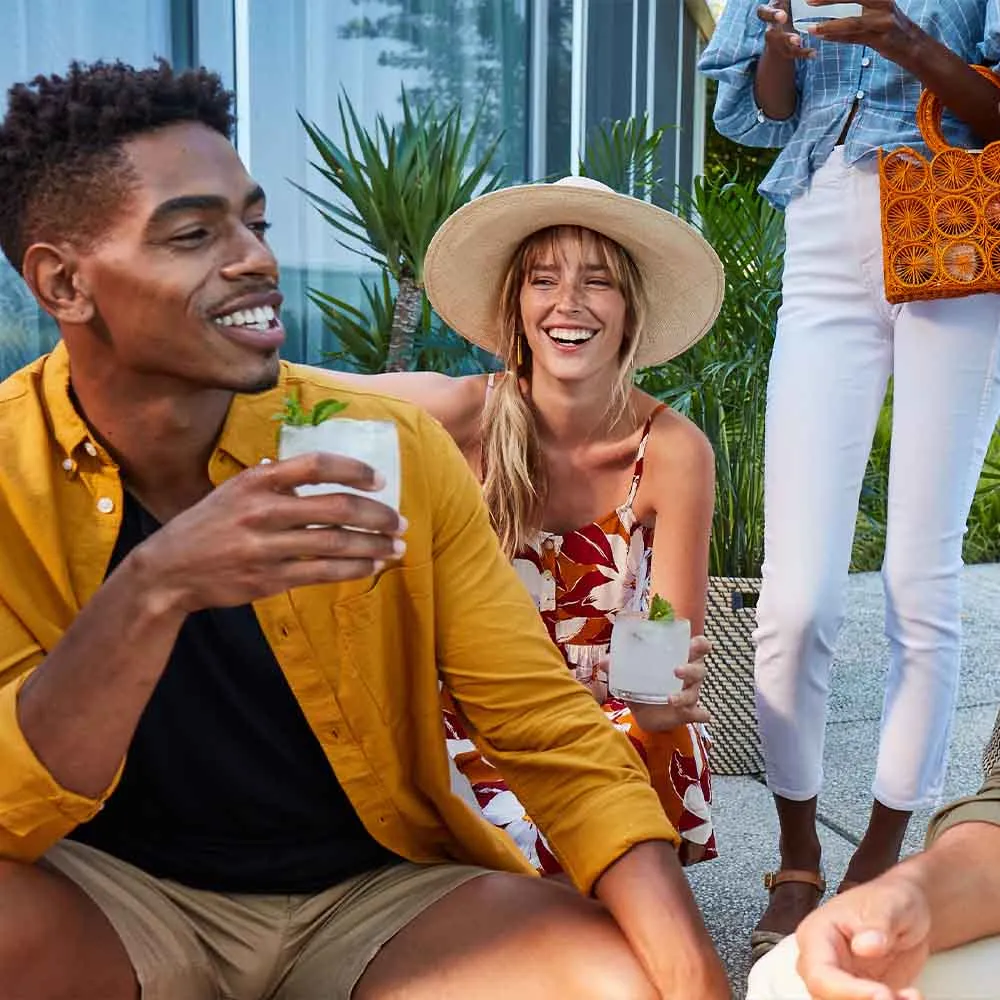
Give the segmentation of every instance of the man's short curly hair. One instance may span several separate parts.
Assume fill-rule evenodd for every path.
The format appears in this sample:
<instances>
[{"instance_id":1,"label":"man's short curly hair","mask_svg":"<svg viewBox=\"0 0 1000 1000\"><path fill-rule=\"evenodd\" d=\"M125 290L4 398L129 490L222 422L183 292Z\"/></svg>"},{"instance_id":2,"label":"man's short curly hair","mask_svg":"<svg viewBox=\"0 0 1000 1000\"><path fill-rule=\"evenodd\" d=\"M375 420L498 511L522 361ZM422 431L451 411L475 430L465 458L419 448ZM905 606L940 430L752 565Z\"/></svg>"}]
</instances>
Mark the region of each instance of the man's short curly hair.
<instances>
[{"instance_id":1,"label":"man's short curly hair","mask_svg":"<svg viewBox=\"0 0 1000 1000\"><path fill-rule=\"evenodd\" d=\"M199 122L229 138L233 124L232 99L218 75L201 68L177 73L162 59L156 66L139 70L121 62L72 63L66 76L36 76L30 83L14 85L9 91L7 115L0 125L0 249L19 272L25 252L33 242L68 240L88 246L102 235L126 202L135 180L122 145L135 136L178 122Z\"/></svg>"}]
</instances>

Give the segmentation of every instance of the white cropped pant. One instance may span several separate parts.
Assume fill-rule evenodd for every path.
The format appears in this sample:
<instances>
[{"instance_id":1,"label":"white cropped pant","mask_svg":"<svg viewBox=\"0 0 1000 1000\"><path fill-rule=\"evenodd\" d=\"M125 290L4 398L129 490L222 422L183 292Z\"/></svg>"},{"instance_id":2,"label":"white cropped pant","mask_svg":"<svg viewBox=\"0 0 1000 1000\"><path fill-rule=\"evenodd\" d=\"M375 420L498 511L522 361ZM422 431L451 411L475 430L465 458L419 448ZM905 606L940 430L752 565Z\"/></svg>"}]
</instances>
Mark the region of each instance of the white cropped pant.
<instances>
[{"instance_id":1,"label":"white cropped pant","mask_svg":"<svg viewBox=\"0 0 1000 1000\"><path fill-rule=\"evenodd\" d=\"M888 379L894 377L894 399L886 551L882 572L887 608L885 627L891 648L873 793L888 808L907 810L933 802L940 793L959 673L961 546L968 513L986 449L1000 409L1000 294L890 307L884 298L877 166L846 166L839 147L813 178L812 189L789 205L783 294L768 385L765 460L765 554L756 639L757 706L770 790L793 801L811 798L820 791L830 665L843 614L844 593L862 481Z\"/></svg>"}]
</instances>

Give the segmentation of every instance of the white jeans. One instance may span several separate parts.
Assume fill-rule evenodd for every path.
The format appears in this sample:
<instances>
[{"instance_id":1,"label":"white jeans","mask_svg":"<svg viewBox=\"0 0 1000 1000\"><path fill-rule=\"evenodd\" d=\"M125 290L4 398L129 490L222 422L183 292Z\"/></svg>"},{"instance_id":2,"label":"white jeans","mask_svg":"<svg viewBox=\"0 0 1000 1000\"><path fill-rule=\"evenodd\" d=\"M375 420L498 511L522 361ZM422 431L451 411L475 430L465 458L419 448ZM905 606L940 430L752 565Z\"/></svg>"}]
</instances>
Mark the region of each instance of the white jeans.
<instances>
[{"instance_id":1,"label":"white jeans","mask_svg":"<svg viewBox=\"0 0 1000 1000\"><path fill-rule=\"evenodd\" d=\"M844 593L863 475L890 374L895 381L886 550L882 571L887 606L886 631L891 651L873 793L887 807L908 810L933 802L940 792L959 673L961 545L968 513L986 449L1000 410L1000 294L891 307L884 299L877 167L846 167L839 147L814 177L811 189L789 205L783 294L768 385L765 460L765 554L756 639L757 708L771 791L795 801L813 797L820 791L830 665L843 614Z\"/></svg>"},{"instance_id":2,"label":"white jeans","mask_svg":"<svg viewBox=\"0 0 1000 1000\"><path fill-rule=\"evenodd\" d=\"M989 938L934 955L929 960L914 984L921 989L925 1000L1000 1000L1000 938ZM752 966L748 982L747 1000L810 1000L810 994L795 970L798 954L795 938L792 934Z\"/></svg>"}]
</instances>

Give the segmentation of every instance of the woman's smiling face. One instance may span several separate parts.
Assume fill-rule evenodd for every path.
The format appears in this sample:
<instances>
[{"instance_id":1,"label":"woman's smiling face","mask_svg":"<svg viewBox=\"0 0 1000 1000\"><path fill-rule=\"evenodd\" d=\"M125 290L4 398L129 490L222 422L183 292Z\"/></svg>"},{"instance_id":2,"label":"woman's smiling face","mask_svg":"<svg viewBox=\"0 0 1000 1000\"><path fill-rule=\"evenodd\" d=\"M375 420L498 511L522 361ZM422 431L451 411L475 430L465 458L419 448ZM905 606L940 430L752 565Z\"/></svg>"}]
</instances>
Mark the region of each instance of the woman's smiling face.
<instances>
[{"instance_id":1,"label":"woman's smiling face","mask_svg":"<svg viewBox=\"0 0 1000 1000\"><path fill-rule=\"evenodd\" d=\"M625 331L626 301L597 238L592 231L575 227L559 227L546 242L532 253L521 288L519 302L523 331L532 354L532 362L556 379L581 380L610 369L617 371Z\"/></svg>"}]
</instances>

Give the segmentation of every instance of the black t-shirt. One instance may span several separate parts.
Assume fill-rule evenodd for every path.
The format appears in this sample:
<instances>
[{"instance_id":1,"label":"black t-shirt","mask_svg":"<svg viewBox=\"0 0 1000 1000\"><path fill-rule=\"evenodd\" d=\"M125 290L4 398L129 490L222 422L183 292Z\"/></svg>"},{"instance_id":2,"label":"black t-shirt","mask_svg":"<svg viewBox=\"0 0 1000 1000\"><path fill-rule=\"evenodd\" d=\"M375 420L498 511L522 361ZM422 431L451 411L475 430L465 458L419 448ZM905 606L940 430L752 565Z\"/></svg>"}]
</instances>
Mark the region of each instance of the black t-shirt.
<instances>
[{"instance_id":1,"label":"black t-shirt","mask_svg":"<svg viewBox=\"0 0 1000 1000\"><path fill-rule=\"evenodd\" d=\"M118 857L154 875L212 891L286 894L315 892L397 859L368 834L339 784L280 669L250 605L235 608L206 610L187 616L163 674L139 722L119 785L96 817L76 828L69 836ZM160 526L135 499L126 494L121 530L108 569L109 574L131 550Z\"/></svg>"}]
</instances>

